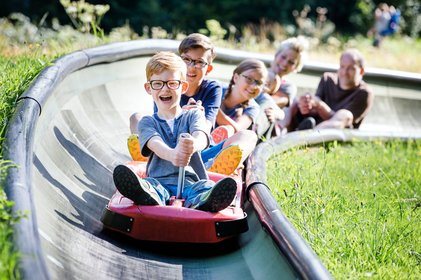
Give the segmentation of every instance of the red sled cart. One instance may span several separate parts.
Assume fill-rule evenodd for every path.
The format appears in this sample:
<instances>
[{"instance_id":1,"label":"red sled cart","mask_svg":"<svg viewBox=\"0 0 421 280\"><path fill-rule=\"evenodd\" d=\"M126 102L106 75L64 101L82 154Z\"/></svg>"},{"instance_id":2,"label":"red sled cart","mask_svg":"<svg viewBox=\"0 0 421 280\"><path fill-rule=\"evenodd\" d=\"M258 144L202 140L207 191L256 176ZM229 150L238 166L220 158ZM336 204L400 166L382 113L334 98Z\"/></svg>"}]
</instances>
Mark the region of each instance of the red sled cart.
<instances>
[{"instance_id":1,"label":"red sled cart","mask_svg":"<svg viewBox=\"0 0 421 280\"><path fill-rule=\"evenodd\" d=\"M179 186L177 197L172 198L170 204L165 206L152 206L136 205L129 199L123 196L117 191L110 200L103 213L101 220L106 228L129 236L135 239L141 240L171 242L196 243L217 243L224 240L238 235L248 230L247 216L243 209L243 183L241 179L241 174L230 177L237 181L237 195L230 206L218 212L214 213L188 208L182 206L183 202L180 198L181 191L184 180L184 168L180 167ZM134 161L126 164L141 177L146 177L146 162ZM227 176L220 174L211 172L207 172L206 177L216 182Z\"/></svg>"}]
</instances>

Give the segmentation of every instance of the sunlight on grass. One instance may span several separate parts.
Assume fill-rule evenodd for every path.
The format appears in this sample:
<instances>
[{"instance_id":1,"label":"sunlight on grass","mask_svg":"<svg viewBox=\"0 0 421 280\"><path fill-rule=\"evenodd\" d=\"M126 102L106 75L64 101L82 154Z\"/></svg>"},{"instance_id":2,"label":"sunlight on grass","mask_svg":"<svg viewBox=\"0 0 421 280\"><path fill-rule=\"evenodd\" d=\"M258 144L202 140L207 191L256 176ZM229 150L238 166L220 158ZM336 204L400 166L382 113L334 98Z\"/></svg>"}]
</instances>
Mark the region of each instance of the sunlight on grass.
<instances>
[{"instance_id":1,"label":"sunlight on grass","mask_svg":"<svg viewBox=\"0 0 421 280\"><path fill-rule=\"evenodd\" d=\"M421 141L411 141L407 144L399 142L354 143L349 145L328 144L326 148L314 147L290 151L272 158L269 162L268 182L282 210L319 256L336 279L421 279L420 267L421 261L421 197Z\"/></svg>"},{"instance_id":2,"label":"sunlight on grass","mask_svg":"<svg viewBox=\"0 0 421 280\"><path fill-rule=\"evenodd\" d=\"M7 124L15 109L16 105L16 101L21 94L27 89L33 80L44 67L48 66L52 58L44 56L34 55L30 54L13 58L7 58L0 56L0 118L1 122L0 131L0 138L1 136L0 144L2 144ZM3 146L0 146L0 152Z\"/></svg>"},{"instance_id":3,"label":"sunlight on grass","mask_svg":"<svg viewBox=\"0 0 421 280\"><path fill-rule=\"evenodd\" d=\"M0 167L2 182L7 169L11 165L10 162L2 160L3 150L3 142L7 125L16 108L16 100L29 86L29 85L42 69L48 65L53 58L46 57L35 54L26 54L26 55L13 58L13 59L0 56L0 144ZM14 223L18 222L21 216L19 213L12 213L12 202L7 200L4 192L2 183L0 190L0 279L20 279L19 272L17 268L19 257L19 253L15 251L12 243L13 231L12 227Z\"/></svg>"},{"instance_id":4,"label":"sunlight on grass","mask_svg":"<svg viewBox=\"0 0 421 280\"><path fill-rule=\"evenodd\" d=\"M21 279L20 273L18 269L18 264L20 257L20 253L16 251L11 241L13 237L13 225L19 222L22 217L25 217L19 213L13 213L12 208L14 204L13 202L7 200L3 189L0 189L0 259L0 279ZM7 170L12 164L8 161L2 160L0 157L0 173L1 181L3 181L6 175Z\"/></svg>"},{"instance_id":5,"label":"sunlight on grass","mask_svg":"<svg viewBox=\"0 0 421 280\"><path fill-rule=\"evenodd\" d=\"M378 144L378 154L367 157L372 148L356 145L346 162L345 155L349 153L340 147L330 146L328 152L323 149L309 149L291 152L278 156L282 163L272 162L273 174L269 175L271 185L278 185L276 196L281 206L337 278L361 278L373 276L379 278L421 278L419 267L421 260L420 239L420 227L413 221L419 219L420 193L420 167L421 147L418 142L418 149L414 154L399 144L390 146L401 156L394 156L386 162L391 162L393 158L399 157L391 166L384 166L378 159L385 156L390 148ZM107 36L99 38L90 34L83 34L68 26L61 26L57 23L55 29L41 29L32 37L25 36L24 28L15 27L12 33L0 37L0 166L6 166L7 162L2 161L3 143L7 124L15 110L17 98L24 92L42 69L51 64L54 58L74 51L113 42L147 38L140 37L128 26L116 28ZM421 63L413 63L421 59L421 41L399 37L387 38L380 49L372 48L370 39L357 37L334 48L328 44L310 48L309 60L338 64L341 49L348 47L358 47L366 58L368 67L378 67L421 73ZM14 250L11 240L13 234L11 225L19 219L11 216L11 202L7 201L1 185L0 190L0 279L19 279L17 268L18 254ZM274 54L281 40L286 39L279 25L262 27L269 32L279 35L273 43L264 36L258 38L252 33L243 32L244 38L238 42L215 39L215 45L219 47ZM152 28L152 38L165 38L160 29ZM186 34L177 34L178 40ZM32 24L25 21L23 27ZM211 35L219 32L210 30ZM402 156L401 150L408 154Z\"/></svg>"},{"instance_id":6,"label":"sunlight on grass","mask_svg":"<svg viewBox=\"0 0 421 280\"><path fill-rule=\"evenodd\" d=\"M396 70L419 73L421 72L421 64L413 62L421 60L421 39L416 40L405 37L389 37L385 39L381 48L376 48L371 45L372 40L358 35L357 37L347 42L345 46L359 49L363 55L366 61L366 67L375 68L382 68L392 70ZM317 47L309 49L308 58L310 61L314 61L334 64L338 63L341 51L340 49L331 47L324 45L322 45Z\"/></svg>"}]
</instances>

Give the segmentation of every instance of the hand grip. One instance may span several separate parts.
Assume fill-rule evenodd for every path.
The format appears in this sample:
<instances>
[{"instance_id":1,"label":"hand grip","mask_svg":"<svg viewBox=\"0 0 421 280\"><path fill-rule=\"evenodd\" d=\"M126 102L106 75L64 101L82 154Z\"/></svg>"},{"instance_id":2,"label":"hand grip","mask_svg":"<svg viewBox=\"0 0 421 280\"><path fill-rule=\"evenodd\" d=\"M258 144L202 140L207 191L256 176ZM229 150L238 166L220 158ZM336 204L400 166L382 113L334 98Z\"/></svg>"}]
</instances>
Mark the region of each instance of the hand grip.
<instances>
[{"instance_id":1,"label":"hand grip","mask_svg":"<svg viewBox=\"0 0 421 280\"><path fill-rule=\"evenodd\" d=\"M179 199L182 197L183 187L184 189L185 173L185 168L184 166L180 166L179 168L179 172L177 188L177 193L176 198ZM191 137L190 134L186 133L181 133L179 137L180 138L187 138Z\"/></svg>"}]
</instances>

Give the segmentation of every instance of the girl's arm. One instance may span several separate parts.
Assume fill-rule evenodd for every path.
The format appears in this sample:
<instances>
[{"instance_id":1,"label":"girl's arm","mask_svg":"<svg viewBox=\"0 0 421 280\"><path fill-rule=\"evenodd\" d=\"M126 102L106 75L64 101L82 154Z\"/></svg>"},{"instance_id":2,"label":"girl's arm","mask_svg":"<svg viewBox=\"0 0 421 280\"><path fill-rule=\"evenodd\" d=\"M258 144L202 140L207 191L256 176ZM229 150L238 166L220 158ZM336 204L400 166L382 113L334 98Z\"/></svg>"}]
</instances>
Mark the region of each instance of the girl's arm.
<instances>
[{"instance_id":1,"label":"girl's arm","mask_svg":"<svg viewBox=\"0 0 421 280\"><path fill-rule=\"evenodd\" d=\"M238 131L239 127L238 129L236 122L229 117L220 109L219 108L218 113L216 119L216 124L218 124L218 126L223 126L221 125L230 126L235 130L233 131Z\"/></svg>"},{"instance_id":2,"label":"girl's arm","mask_svg":"<svg viewBox=\"0 0 421 280\"><path fill-rule=\"evenodd\" d=\"M287 107L290 102L289 97L288 95L279 91L273 95L272 96L272 97L277 105L281 108Z\"/></svg>"}]
</instances>

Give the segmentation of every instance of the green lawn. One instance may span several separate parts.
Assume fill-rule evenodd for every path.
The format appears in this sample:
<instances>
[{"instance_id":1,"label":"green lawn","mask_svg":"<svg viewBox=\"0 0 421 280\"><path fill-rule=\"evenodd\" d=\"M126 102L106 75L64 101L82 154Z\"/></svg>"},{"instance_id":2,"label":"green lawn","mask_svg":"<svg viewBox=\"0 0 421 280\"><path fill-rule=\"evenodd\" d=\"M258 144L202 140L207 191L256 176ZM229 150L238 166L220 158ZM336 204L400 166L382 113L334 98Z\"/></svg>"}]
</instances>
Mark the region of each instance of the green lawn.
<instances>
[{"instance_id":1,"label":"green lawn","mask_svg":"<svg viewBox=\"0 0 421 280\"><path fill-rule=\"evenodd\" d=\"M414 61L421 61L421 39L412 39L404 37L387 37L380 48L376 48L371 45L372 41L369 39L361 36L357 36L346 43L343 47L350 47L359 49L363 55L366 63L366 67L386 68L384 69L421 73L421 63L414 63ZM330 46L322 45L318 47L309 49L309 59L312 61L318 61L336 64L339 62L340 51Z\"/></svg>"},{"instance_id":2,"label":"green lawn","mask_svg":"<svg viewBox=\"0 0 421 280\"><path fill-rule=\"evenodd\" d=\"M52 59L34 54L10 58L6 58L0 55L0 145L0 171L2 183L4 179L8 168L12 163L8 162L3 159L3 142L5 135L7 124L15 109L15 103L17 99L28 87L30 83L36 76L46 65ZM3 182L0 188L0 279L20 279L19 273L17 269L19 254L15 250L11 241L13 234L12 226L23 216L19 213L12 213L13 202L8 201L3 190Z\"/></svg>"},{"instance_id":3,"label":"green lawn","mask_svg":"<svg viewBox=\"0 0 421 280\"><path fill-rule=\"evenodd\" d=\"M421 140L406 143L396 142L385 143L381 142L365 143L357 142L350 145L327 144L327 148L313 147L292 150L272 157L268 163L268 182L282 210L319 256L336 279L421 279L421 153Z\"/></svg>"},{"instance_id":4,"label":"green lawn","mask_svg":"<svg viewBox=\"0 0 421 280\"><path fill-rule=\"evenodd\" d=\"M15 103L17 99L29 86L38 73L50 63L56 57L64 53L69 53L75 50L111 42L115 40L120 41L130 38L121 34L115 38L108 37L100 39L74 32L70 32L68 28L64 28L53 38L49 38L40 42L26 43L20 43L9 36L0 36L0 168L3 179L9 163L4 161L2 146L7 124L15 109ZM347 47L359 47L367 58L368 66L375 67L383 67L391 69L417 72L421 72L421 64L413 62L421 60L421 39L389 38L381 49L375 49L370 46L370 40L361 37L349 42ZM18 256L12 245L11 240L13 234L11 229L13 224L18 221L19 214L11 212L12 203L4 196L3 182L0 186L0 279L20 279L16 267ZM331 45L312 48L309 54L310 59L324 62L337 63L340 52L338 48L332 49ZM216 42L216 46L269 53L274 53L277 46L275 45L269 47L256 49L257 44L241 45L230 45L226 42ZM318 223L316 229L303 235L310 240L317 240L317 234L326 224ZM300 188L285 187L291 182L282 181L286 194L299 194ZM337 189L331 198L335 201L349 196L341 190ZM418 247L418 250L411 251L413 258L417 258L419 268L420 260L420 251ZM283 208L290 198L282 197L277 194ZM366 272L368 276L374 270L376 275L381 271L369 268ZM330 269L335 266L335 260L331 260L332 264L326 261ZM305 185L304 177L300 177L299 186ZM403 204L404 205L413 205L413 199ZM365 275L355 271L349 275ZM289 169L282 173L289 176L291 171ZM405 175L407 170L403 169L401 175ZM320 220L326 215L320 214ZM325 175L321 180L327 180ZM323 211L328 211L326 206ZM418 209L413 213L419 213ZM276 175L273 180L280 176ZM326 196L321 196L320 200ZM284 191L279 193L283 195Z\"/></svg>"}]
</instances>

